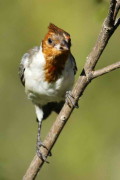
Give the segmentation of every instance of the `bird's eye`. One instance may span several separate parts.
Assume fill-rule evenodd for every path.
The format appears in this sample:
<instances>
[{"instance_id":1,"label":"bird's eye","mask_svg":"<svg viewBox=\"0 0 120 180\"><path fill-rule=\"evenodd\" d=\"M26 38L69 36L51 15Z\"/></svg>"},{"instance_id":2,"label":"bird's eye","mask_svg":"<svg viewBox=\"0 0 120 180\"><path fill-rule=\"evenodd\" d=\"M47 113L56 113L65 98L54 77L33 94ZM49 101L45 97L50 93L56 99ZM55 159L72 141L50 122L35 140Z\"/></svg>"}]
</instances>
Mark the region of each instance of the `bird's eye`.
<instances>
[{"instance_id":1,"label":"bird's eye","mask_svg":"<svg viewBox=\"0 0 120 180\"><path fill-rule=\"evenodd\" d=\"M48 38L48 43L51 44L52 44L53 40L50 38Z\"/></svg>"}]
</instances>

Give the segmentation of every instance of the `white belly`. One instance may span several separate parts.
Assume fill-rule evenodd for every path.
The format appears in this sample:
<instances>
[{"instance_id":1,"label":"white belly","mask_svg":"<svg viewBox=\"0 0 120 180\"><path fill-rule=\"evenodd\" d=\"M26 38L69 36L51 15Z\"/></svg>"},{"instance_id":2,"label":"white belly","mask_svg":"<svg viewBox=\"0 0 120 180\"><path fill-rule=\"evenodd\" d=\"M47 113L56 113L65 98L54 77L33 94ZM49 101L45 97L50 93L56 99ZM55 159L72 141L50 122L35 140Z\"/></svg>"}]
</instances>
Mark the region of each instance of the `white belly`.
<instances>
[{"instance_id":1,"label":"white belly","mask_svg":"<svg viewBox=\"0 0 120 180\"><path fill-rule=\"evenodd\" d=\"M39 104L43 105L49 102L57 101L58 102L65 99L65 97L66 91L70 90L72 87L74 80L74 74L73 70L71 66L71 62L68 60L63 71L62 72L61 76L55 82L49 83L46 81L44 81L44 67L45 61L43 55L39 54L33 60L31 64L27 67L26 68L24 73L25 81L25 91L29 99L35 104ZM39 57L42 60L40 61L39 62Z\"/></svg>"},{"instance_id":2,"label":"white belly","mask_svg":"<svg viewBox=\"0 0 120 180\"><path fill-rule=\"evenodd\" d=\"M34 104L43 104L41 105L48 103L46 102L51 102L55 101L60 102L58 101L64 100L65 96L67 90L70 90L73 84L74 78L74 77L73 73L70 73L70 71L68 72L63 72L63 73L60 78L56 81L55 82L49 83L46 81L44 81L44 78L42 74L38 74L35 78L35 73L34 76L31 72L27 73L27 76L25 86L26 87L25 90L27 94L29 99L31 99Z\"/></svg>"}]
</instances>

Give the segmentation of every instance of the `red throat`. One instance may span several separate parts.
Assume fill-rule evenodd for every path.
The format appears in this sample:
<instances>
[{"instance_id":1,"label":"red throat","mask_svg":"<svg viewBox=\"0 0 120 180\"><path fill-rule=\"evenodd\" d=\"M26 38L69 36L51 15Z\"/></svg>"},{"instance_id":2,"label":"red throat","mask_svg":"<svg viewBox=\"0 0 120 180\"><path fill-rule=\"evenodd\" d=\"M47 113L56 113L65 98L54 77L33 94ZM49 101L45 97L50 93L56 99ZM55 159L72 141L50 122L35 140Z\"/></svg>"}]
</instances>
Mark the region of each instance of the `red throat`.
<instances>
[{"instance_id":1,"label":"red throat","mask_svg":"<svg viewBox=\"0 0 120 180\"><path fill-rule=\"evenodd\" d=\"M50 67L49 72L51 72L56 71L57 67L53 65L52 67L51 65L51 69Z\"/></svg>"},{"instance_id":2,"label":"red throat","mask_svg":"<svg viewBox=\"0 0 120 180\"><path fill-rule=\"evenodd\" d=\"M68 58L68 54L62 54L58 56L54 57L54 56L49 57L51 56L47 56L44 54L46 61L45 68L44 66L45 74L45 80L50 83L51 82L53 82L57 80L61 74L65 66L65 64Z\"/></svg>"}]
</instances>

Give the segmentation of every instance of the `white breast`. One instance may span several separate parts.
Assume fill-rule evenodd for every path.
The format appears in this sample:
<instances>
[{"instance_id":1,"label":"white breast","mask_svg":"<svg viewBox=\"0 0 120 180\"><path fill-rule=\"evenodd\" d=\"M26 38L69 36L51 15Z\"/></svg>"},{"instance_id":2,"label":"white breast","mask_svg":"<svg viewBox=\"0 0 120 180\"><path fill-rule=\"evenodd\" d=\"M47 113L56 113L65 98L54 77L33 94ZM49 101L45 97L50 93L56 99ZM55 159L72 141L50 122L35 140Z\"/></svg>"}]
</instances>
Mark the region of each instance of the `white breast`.
<instances>
[{"instance_id":1,"label":"white breast","mask_svg":"<svg viewBox=\"0 0 120 180\"><path fill-rule=\"evenodd\" d=\"M25 88L26 94L27 94L29 99L31 99L34 104L41 104L41 105L45 104L49 102L58 101L64 100L66 91L71 89L74 79L74 74L72 64L69 58L68 61L67 59L64 70L63 69L62 74L57 81L50 83L44 80L44 69L45 61L44 56L42 52L42 49L40 49L40 51L34 55L34 56L30 64L28 63L24 73L25 79ZM29 62L29 61L30 60L26 61Z\"/></svg>"}]
</instances>

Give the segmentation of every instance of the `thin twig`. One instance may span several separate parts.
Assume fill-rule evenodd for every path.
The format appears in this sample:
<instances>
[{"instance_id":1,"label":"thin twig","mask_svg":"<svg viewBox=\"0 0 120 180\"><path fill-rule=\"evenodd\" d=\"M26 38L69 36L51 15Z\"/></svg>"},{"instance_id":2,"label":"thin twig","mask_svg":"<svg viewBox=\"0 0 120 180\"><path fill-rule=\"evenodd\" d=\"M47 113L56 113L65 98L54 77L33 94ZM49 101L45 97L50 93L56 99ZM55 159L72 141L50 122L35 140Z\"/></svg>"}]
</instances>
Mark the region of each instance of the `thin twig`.
<instances>
[{"instance_id":1,"label":"thin twig","mask_svg":"<svg viewBox=\"0 0 120 180\"><path fill-rule=\"evenodd\" d=\"M114 23L114 16L116 5L116 0L110 0L110 6L108 14L106 21L106 25L109 27L112 27Z\"/></svg>"},{"instance_id":2,"label":"thin twig","mask_svg":"<svg viewBox=\"0 0 120 180\"><path fill-rule=\"evenodd\" d=\"M116 6L113 19L115 20L117 16L120 9L120 0L117 0Z\"/></svg>"},{"instance_id":3,"label":"thin twig","mask_svg":"<svg viewBox=\"0 0 120 180\"><path fill-rule=\"evenodd\" d=\"M116 21L114 26L114 30L117 29L117 28L120 24L120 19L119 17Z\"/></svg>"},{"instance_id":4,"label":"thin twig","mask_svg":"<svg viewBox=\"0 0 120 180\"><path fill-rule=\"evenodd\" d=\"M108 66L98 70L94 71L93 72L92 78L96 78L110 72L119 68L120 68L120 61L118 62L117 62Z\"/></svg>"},{"instance_id":5,"label":"thin twig","mask_svg":"<svg viewBox=\"0 0 120 180\"><path fill-rule=\"evenodd\" d=\"M98 70L94 72L96 74L93 74L93 72L96 65L108 42L110 38L116 29L119 25L119 21L118 20L116 27L114 22L113 24L113 21L115 21L114 16L116 4L116 0L111 0L110 2L110 6L108 16L104 22L100 33L97 41L94 47L89 55L86 60L85 66L72 91L72 96L74 97L75 103L77 103L79 98L80 97L81 97L84 91L87 86L91 81L93 79L93 75L97 77L110 71L116 68L115 65L115 64L102 69L103 70ZM63 128L71 114L74 108L73 106L71 107L69 107L65 102L65 104L62 109L56 120L52 126L48 134L43 143L48 148L48 152L46 149L44 149L41 147L40 151L46 156L48 156L50 150L51 150L59 136ZM35 155L35 156L30 165L26 173L23 178L23 180L34 180L36 177L41 168L44 163L44 162ZM118 69L118 65L117 63L117 67Z\"/></svg>"}]
</instances>

